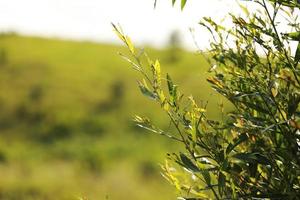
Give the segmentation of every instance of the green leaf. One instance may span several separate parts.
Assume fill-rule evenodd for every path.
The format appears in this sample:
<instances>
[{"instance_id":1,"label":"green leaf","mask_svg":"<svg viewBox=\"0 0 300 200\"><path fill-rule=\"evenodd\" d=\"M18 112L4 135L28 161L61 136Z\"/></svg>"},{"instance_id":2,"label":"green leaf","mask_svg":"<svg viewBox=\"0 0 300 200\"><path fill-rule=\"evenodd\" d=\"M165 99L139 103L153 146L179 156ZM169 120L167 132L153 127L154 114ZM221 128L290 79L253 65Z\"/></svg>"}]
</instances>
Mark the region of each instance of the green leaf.
<instances>
[{"instance_id":1,"label":"green leaf","mask_svg":"<svg viewBox=\"0 0 300 200\"><path fill-rule=\"evenodd\" d=\"M135 61L133 61L129 58L121 53L118 54L125 60L131 64L133 68L134 69L138 71L142 70L141 69L136 63L133 62Z\"/></svg>"},{"instance_id":2,"label":"green leaf","mask_svg":"<svg viewBox=\"0 0 300 200\"><path fill-rule=\"evenodd\" d=\"M130 38L124 34L120 26L116 26L115 24L111 23L113 27L113 29L116 34L119 38L121 40L126 44L132 54L135 54L135 49L133 43L132 43Z\"/></svg>"},{"instance_id":3,"label":"green leaf","mask_svg":"<svg viewBox=\"0 0 300 200\"><path fill-rule=\"evenodd\" d=\"M169 75L168 73L167 75L167 81L168 89L170 97L170 101L173 105L177 105L176 104L178 98L177 97L177 86L173 84L173 82L170 76Z\"/></svg>"},{"instance_id":4,"label":"green leaf","mask_svg":"<svg viewBox=\"0 0 300 200\"><path fill-rule=\"evenodd\" d=\"M143 95L145 95L145 96L150 98L151 99L156 99L156 95L152 92L151 92L145 83L139 82L138 83L139 87Z\"/></svg>"},{"instance_id":5,"label":"green leaf","mask_svg":"<svg viewBox=\"0 0 300 200\"><path fill-rule=\"evenodd\" d=\"M230 186L232 193L232 199L237 199L237 196L236 187L232 178L230 178Z\"/></svg>"},{"instance_id":6,"label":"green leaf","mask_svg":"<svg viewBox=\"0 0 300 200\"><path fill-rule=\"evenodd\" d=\"M270 111L263 107L258 104L254 104L249 102L246 100L245 101L243 100L238 99L238 97L235 99L233 99L237 101L235 102L240 102L249 107L250 108L251 108L257 111L258 112L268 114L270 114Z\"/></svg>"},{"instance_id":7,"label":"green leaf","mask_svg":"<svg viewBox=\"0 0 300 200\"><path fill-rule=\"evenodd\" d=\"M243 133L244 134L239 135L236 139L234 144L230 143L227 147L226 149L226 153L228 154L237 146L248 139L248 138L247 134Z\"/></svg>"},{"instance_id":8,"label":"green leaf","mask_svg":"<svg viewBox=\"0 0 300 200\"><path fill-rule=\"evenodd\" d=\"M160 64L158 60L157 59L153 65L153 70L156 82L157 82L158 86L161 86L161 69Z\"/></svg>"},{"instance_id":9,"label":"green leaf","mask_svg":"<svg viewBox=\"0 0 300 200\"><path fill-rule=\"evenodd\" d=\"M127 36L125 36L125 41L129 49L132 54L135 54L135 49L132 42L131 43L131 39Z\"/></svg>"},{"instance_id":10,"label":"green leaf","mask_svg":"<svg viewBox=\"0 0 300 200\"><path fill-rule=\"evenodd\" d=\"M125 38L120 27L119 27L113 23L110 24L113 26L113 30L119 38L121 40L125 43Z\"/></svg>"},{"instance_id":11,"label":"green leaf","mask_svg":"<svg viewBox=\"0 0 300 200\"><path fill-rule=\"evenodd\" d=\"M265 164L263 165L269 164L269 162L266 156L263 155L259 153L253 152L255 153L238 153L233 156L233 157L238 159L247 163L256 163Z\"/></svg>"},{"instance_id":12,"label":"green leaf","mask_svg":"<svg viewBox=\"0 0 300 200\"><path fill-rule=\"evenodd\" d=\"M244 13L248 16L250 15L248 8L244 6L241 4L239 4L240 7Z\"/></svg>"},{"instance_id":13,"label":"green leaf","mask_svg":"<svg viewBox=\"0 0 300 200\"><path fill-rule=\"evenodd\" d=\"M300 41L299 41L296 51L294 61L296 64L300 61Z\"/></svg>"},{"instance_id":14,"label":"green leaf","mask_svg":"<svg viewBox=\"0 0 300 200\"><path fill-rule=\"evenodd\" d=\"M167 76L167 82L169 93L171 96L173 91L174 86L173 82L170 76L169 75L168 73Z\"/></svg>"},{"instance_id":15,"label":"green leaf","mask_svg":"<svg viewBox=\"0 0 300 200\"><path fill-rule=\"evenodd\" d=\"M184 154L182 153L180 153L180 158L184 167L194 172L198 172L200 171L198 167Z\"/></svg>"},{"instance_id":16,"label":"green leaf","mask_svg":"<svg viewBox=\"0 0 300 200\"><path fill-rule=\"evenodd\" d=\"M183 10L186 4L187 0L181 0L181 10Z\"/></svg>"},{"instance_id":17,"label":"green leaf","mask_svg":"<svg viewBox=\"0 0 300 200\"><path fill-rule=\"evenodd\" d=\"M247 163L248 162L255 162L256 160L255 154L249 153L238 153L233 156L233 157L243 161Z\"/></svg>"},{"instance_id":18,"label":"green leaf","mask_svg":"<svg viewBox=\"0 0 300 200\"><path fill-rule=\"evenodd\" d=\"M176 1L177 0L172 0L172 6L174 6L174 5Z\"/></svg>"},{"instance_id":19,"label":"green leaf","mask_svg":"<svg viewBox=\"0 0 300 200\"><path fill-rule=\"evenodd\" d=\"M278 93L278 89L276 87L272 87L274 88L271 88L271 92L273 97L275 98L276 97Z\"/></svg>"},{"instance_id":20,"label":"green leaf","mask_svg":"<svg viewBox=\"0 0 300 200\"><path fill-rule=\"evenodd\" d=\"M293 8L296 7L300 8L300 5L299 0L298 1L297 3L297 0L292 1L294 0L270 0L268 1L279 3L282 5Z\"/></svg>"},{"instance_id":21,"label":"green leaf","mask_svg":"<svg viewBox=\"0 0 300 200\"><path fill-rule=\"evenodd\" d=\"M265 21L260 17L258 16L254 16L256 20L257 19L264 28L266 25Z\"/></svg>"},{"instance_id":22,"label":"green leaf","mask_svg":"<svg viewBox=\"0 0 300 200\"><path fill-rule=\"evenodd\" d=\"M209 187L211 184L211 179L209 171L205 169L202 169L201 172L202 175L205 180L206 183Z\"/></svg>"},{"instance_id":23,"label":"green leaf","mask_svg":"<svg viewBox=\"0 0 300 200\"><path fill-rule=\"evenodd\" d=\"M287 36L292 40L296 41L300 41L300 32L291 32L293 33L289 33L285 35Z\"/></svg>"},{"instance_id":24,"label":"green leaf","mask_svg":"<svg viewBox=\"0 0 300 200\"><path fill-rule=\"evenodd\" d=\"M218 189L221 196L222 196L225 189L226 180L226 176L221 172L219 172L218 181Z\"/></svg>"}]
</instances>

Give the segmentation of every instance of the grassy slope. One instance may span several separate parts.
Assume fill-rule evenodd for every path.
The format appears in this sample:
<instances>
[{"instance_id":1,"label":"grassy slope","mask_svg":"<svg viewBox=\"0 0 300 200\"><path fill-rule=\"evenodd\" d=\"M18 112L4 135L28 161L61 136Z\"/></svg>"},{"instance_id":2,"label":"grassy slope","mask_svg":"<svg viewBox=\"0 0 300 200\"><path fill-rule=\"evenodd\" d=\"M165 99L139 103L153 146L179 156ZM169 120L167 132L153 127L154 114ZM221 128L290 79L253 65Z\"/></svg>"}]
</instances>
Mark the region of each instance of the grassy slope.
<instances>
[{"instance_id":1,"label":"grassy slope","mask_svg":"<svg viewBox=\"0 0 300 200\"><path fill-rule=\"evenodd\" d=\"M70 199L85 195L91 199L104 199L106 195L111 199L153 199L153 193L161 194L154 199L172 199L174 195L173 190L159 174L159 167L157 163L162 163L165 153L180 148L176 145L158 136L151 135L135 127L131 120L132 115L136 114L147 115L164 127L168 126L165 116L154 103L143 97L139 92L136 85L137 74L117 55L117 51L126 52L124 48L117 46L84 42L77 42L17 36L0 36L0 50L5 51L6 61L0 65L0 129L1 133L0 152L3 158L0 164L0 176L5 178L0 179L0 199ZM168 52L149 49L150 56L160 58L164 71L168 71L186 94L192 94L199 99L209 100L209 116L218 117L217 104L221 99L215 96L205 81L207 67L202 58L191 53L183 52L180 61L172 64L167 62L168 58Z\"/></svg>"}]
</instances>

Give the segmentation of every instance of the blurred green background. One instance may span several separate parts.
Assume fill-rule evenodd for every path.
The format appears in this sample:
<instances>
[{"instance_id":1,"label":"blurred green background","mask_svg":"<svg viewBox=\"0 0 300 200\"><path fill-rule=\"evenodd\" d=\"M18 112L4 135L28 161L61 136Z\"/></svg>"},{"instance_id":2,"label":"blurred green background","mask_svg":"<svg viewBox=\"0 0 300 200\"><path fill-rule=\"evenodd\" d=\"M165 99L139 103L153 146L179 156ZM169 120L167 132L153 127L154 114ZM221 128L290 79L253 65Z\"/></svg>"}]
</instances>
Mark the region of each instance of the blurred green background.
<instances>
[{"instance_id":1,"label":"blurred green background","mask_svg":"<svg viewBox=\"0 0 300 200\"><path fill-rule=\"evenodd\" d=\"M136 83L139 76L117 53L127 51L122 47L114 45L85 42L79 42L23 36L12 34L1 34L0 40L0 199L6 200L65 199L77 199L82 196L92 200L100 199L161 200L175 199L175 190L160 174L160 164L164 163L166 152L180 151L181 146L165 138L136 127L132 119L135 114L148 116L155 123L166 129L170 128L167 117L154 102L144 97L140 93ZM149 55L153 58L159 58L164 72L168 72L187 98L191 93L199 103L209 100L208 109L211 118L218 118L220 114L218 106L221 100L219 96L214 95L206 81L208 65L201 56L176 48L172 47L160 50L145 48Z\"/></svg>"}]
</instances>

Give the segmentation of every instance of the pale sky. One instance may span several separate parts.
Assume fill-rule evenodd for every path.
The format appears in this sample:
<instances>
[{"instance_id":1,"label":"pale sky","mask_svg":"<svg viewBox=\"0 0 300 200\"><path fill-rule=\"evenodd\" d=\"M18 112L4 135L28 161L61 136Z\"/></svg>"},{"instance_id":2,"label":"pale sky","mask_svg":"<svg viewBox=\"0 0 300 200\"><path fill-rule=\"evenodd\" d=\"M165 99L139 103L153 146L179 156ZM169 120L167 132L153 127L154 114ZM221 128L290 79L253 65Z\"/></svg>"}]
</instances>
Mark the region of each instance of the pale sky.
<instances>
[{"instance_id":1,"label":"pale sky","mask_svg":"<svg viewBox=\"0 0 300 200\"><path fill-rule=\"evenodd\" d=\"M180 30L184 40L184 44L188 47L194 47L192 36L189 31L190 27L196 29L198 43L204 47L208 45L208 33L204 30L197 30L200 26L196 25L203 16L210 16L216 19L220 19L225 16L227 12L241 12L235 0L189 0L184 11L180 12L179 2L173 9L171 5L171 0L158 0L157 8L153 10L153 4L154 0L0 0L0 31L15 31L23 34L56 37L72 39L76 39L92 40L102 42L117 42L117 39L112 30L111 22L118 23L122 26L124 31L130 36L135 43L140 44L149 44L155 46L163 46L166 42L170 34L174 30ZM251 4L248 2L243 2L243 4Z\"/></svg>"}]
</instances>

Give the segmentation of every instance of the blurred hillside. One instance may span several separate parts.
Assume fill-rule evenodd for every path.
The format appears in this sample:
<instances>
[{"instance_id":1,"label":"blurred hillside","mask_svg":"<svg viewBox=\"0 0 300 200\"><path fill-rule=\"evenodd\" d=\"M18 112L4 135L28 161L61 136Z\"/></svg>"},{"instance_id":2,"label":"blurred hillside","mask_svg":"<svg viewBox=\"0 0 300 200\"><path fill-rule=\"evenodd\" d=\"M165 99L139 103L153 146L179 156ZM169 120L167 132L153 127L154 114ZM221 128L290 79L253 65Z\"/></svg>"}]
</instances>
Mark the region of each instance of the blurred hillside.
<instances>
[{"instance_id":1,"label":"blurred hillside","mask_svg":"<svg viewBox=\"0 0 300 200\"><path fill-rule=\"evenodd\" d=\"M175 199L173 188L161 177L159 163L163 163L166 153L180 149L181 147L165 138L153 134L136 127L132 120L132 116L136 114L149 116L154 122L167 129L169 125L166 117L157 105L142 96L139 91L136 82L138 76L123 59L116 52L127 52L123 47L113 45L84 42L77 42L19 36L12 34L1 34L0 39L0 177L0 199L10 200L17 199L75 199L81 195L90 199L116 199L147 200L153 199L153 194L160 192L159 197L155 197L156 200ZM193 93L195 99L209 101L208 108L210 117L219 118L219 109L220 97L213 94L206 81L208 66L201 56L178 49L179 53L173 53L170 49L162 50L146 49L152 58L159 58L162 64L164 72L168 72L178 84L180 89L188 96ZM174 60L174 55L181 55Z\"/></svg>"}]
</instances>

